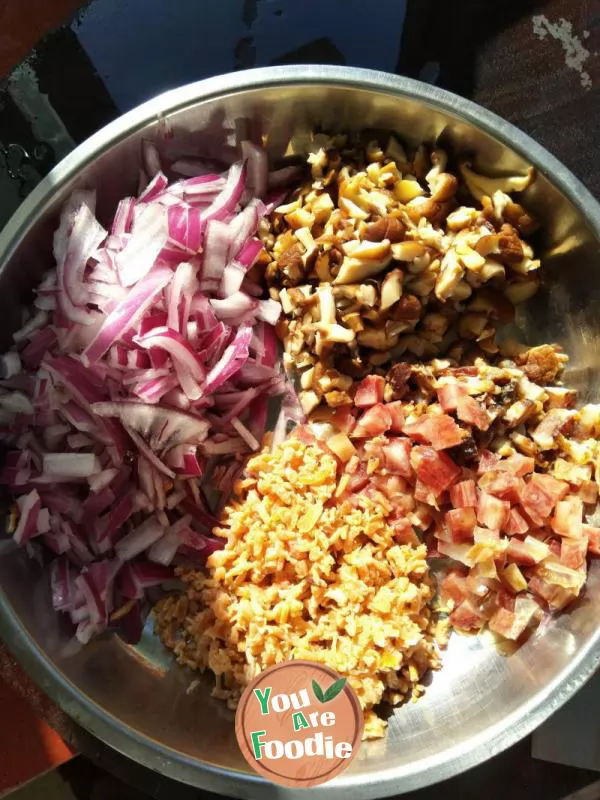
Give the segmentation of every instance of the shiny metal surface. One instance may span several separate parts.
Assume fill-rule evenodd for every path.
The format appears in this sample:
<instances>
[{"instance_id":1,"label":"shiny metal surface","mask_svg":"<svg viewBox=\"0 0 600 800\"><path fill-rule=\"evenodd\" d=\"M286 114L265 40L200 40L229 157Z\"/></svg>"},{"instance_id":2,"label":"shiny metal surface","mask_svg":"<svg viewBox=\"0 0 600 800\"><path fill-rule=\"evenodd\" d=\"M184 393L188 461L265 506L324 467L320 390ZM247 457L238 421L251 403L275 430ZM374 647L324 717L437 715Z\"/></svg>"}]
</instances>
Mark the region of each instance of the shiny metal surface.
<instances>
[{"instance_id":1,"label":"shiny metal surface","mask_svg":"<svg viewBox=\"0 0 600 800\"><path fill-rule=\"evenodd\" d=\"M386 74L345 68L304 66L263 69L216 78L169 92L130 112L77 148L37 187L0 235L0 332L5 336L15 327L18 305L25 300L36 275L49 261L51 234L59 207L73 186L97 186L100 214L136 185L141 137L161 138L169 128L171 145L187 140L198 147L228 129L232 142L237 120L248 117L268 134L268 149L276 157L292 136L300 149L306 132L318 125L332 130L367 127L393 129L410 141L439 138L456 151L475 153L478 167L491 172L522 170L531 162L539 169L539 178L524 200L545 222L537 244L545 260L546 286L518 323L530 341L560 341L571 355L570 379L587 399L597 399L600 368L600 207L586 190L557 160L518 130L483 109L436 88ZM68 637L48 610L47 579L19 553L0 553L0 633L37 683L84 727L123 753L161 773L204 788L243 798L307 797L311 791L288 791L263 783L243 762L234 738L233 715L209 695L208 683L186 695L192 676L172 666L148 628L141 645L132 649L113 636L94 642L74 656L63 650ZM312 792L312 796L363 800L408 791L452 776L499 752L530 732L573 694L594 671L600 658L600 563L593 564L584 600L509 657L499 654L485 638L453 637L441 672L434 675L425 697L394 712L386 740L366 744L345 775Z\"/></svg>"}]
</instances>

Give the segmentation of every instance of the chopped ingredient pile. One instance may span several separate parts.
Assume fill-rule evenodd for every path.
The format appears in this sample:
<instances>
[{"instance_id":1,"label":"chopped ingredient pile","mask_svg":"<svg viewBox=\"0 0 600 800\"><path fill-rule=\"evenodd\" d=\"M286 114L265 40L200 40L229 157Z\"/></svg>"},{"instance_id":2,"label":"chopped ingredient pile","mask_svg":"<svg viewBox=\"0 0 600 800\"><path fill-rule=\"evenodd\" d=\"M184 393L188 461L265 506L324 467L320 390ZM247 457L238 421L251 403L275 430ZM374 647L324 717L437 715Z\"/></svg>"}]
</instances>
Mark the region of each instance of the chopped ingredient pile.
<instances>
[{"instance_id":1,"label":"chopped ingredient pile","mask_svg":"<svg viewBox=\"0 0 600 800\"><path fill-rule=\"evenodd\" d=\"M208 561L209 575L183 568L178 571L188 586L186 595L166 597L157 609L157 628L165 645L173 648L180 662L195 668L209 668L216 674L216 694L235 707L242 688L263 669L287 659L296 658L320 661L347 676L367 713L365 736L381 736L386 723L369 710L383 699L395 704L422 691L419 681L428 669L440 666L435 640L436 624L431 608L435 589L426 561L426 546L419 544L389 495L382 463L370 458L367 449L360 449L360 473L370 470L372 491L366 493L356 481L328 448L302 428L272 452L268 449L250 459L244 480L238 485L239 500L227 507L217 534L227 538L224 549L212 554Z\"/></svg>"}]
</instances>

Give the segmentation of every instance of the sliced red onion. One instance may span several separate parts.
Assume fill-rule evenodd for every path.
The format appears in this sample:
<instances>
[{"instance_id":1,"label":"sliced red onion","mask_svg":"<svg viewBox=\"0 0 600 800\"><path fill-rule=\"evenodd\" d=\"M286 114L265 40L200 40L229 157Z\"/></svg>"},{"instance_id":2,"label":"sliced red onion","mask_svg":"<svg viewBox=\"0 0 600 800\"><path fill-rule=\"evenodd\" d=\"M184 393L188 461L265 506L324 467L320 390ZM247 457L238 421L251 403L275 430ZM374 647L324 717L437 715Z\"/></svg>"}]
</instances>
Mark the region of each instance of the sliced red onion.
<instances>
[{"instance_id":1,"label":"sliced red onion","mask_svg":"<svg viewBox=\"0 0 600 800\"><path fill-rule=\"evenodd\" d=\"M255 451L260 449L260 443L239 419L235 415L229 420L232 426L243 440L247 443L251 450Z\"/></svg>"},{"instance_id":2,"label":"sliced red onion","mask_svg":"<svg viewBox=\"0 0 600 800\"><path fill-rule=\"evenodd\" d=\"M129 287L137 283L149 273L167 240L167 222L165 210L161 205L155 203L143 207L141 212L134 219L131 239L123 250L117 254L116 259L120 280L123 286Z\"/></svg>"},{"instance_id":3,"label":"sliced red onion","mask_svg":"<svg viewBox=\"0 0 600 800\"><path fill-rule=\"evenodd\" d=\"M109 314L97 336L85 350L84 354L91 363L99 360L128 327L132 326L136 320L142 316L153 300L157 293L163 290L173 277L173 271L167 267L157 267L133 287L126 298Z\"/></svg>"},{"instance_id":4,"label":"sliced red onion","mask_svg":"<svg viewBox=\"0 0 600 800\"><path fill-rule=\"evenodd\" d=\"M20 373L22 368L21 361L18 352L12 351L0 356L0 373L4 379L9 379Z\"/></svg>"},{"instance_id":5,"label":"sliced red onion","mask_svg":"<svg viewBox=\"0 0 600 800\"><path fill-rule=\"evenodd\" d=\"M130 401L122 401L109 403L95 403L92 410L102 417L117 417L130 430L134 431L142 436L153 450L161 452L177 445L192 442L201 443L206 437L209 425L203 418L183 411L159 405L152 405Z\"/></svg>"},{"instance_id":6,"label":"sliced red onion","mask_svg":"<svg viewBox=\"0 0 600 800\"><path fill-rule=\"evenodd\" d=\"M268 207L257 196L245 205L242 197L265 192L264 157L252 144L244 147L245 164L236 163L223 175L202 175L195 160L192 176L169 186L153 144L145 144L140 197L121 200L108 234L94 219L95 195L76 191L65 207L53 242L58 271L47 273L37 290L33 316L25 313L17 344L0 364L0 421L6 424L5 440L23 451L7 458L2 477L14 489L21 510L16 537L27 546L34 535L53 553L66 555L54 576L57 607L70 615L82 643L106 628L113 603L113 583L117 573L117 603L128 597L142 601L145 589L161 583L172 574L167 565L184 557L203 560L223 544L190 530L190 516L169 524L174 515L185 513L184 502L192 506L195 524L209 531L218 522L209 514L200 487L208 455L234 456L258 445L256 421L261 421L267 395L282 391L282 376L275 366L277 348L263 319L276 320L279 308L262 299L262 288L245 276L263 247L254 236ZM244 462L232 458L217 482L222 492L230 489ZM137 602L131 613L133 629L139 633L143 605ZM121 568L121 560L134 558L150 551L158 563L135 561ZM66 568L72 585L71 599L63 592ZM133 458L131 470L122 468L124 458ZM122 535L133 519L137 528ZM39 374L20 373L21 365Z\"/></svg>"},{"instance_id":7,"label":"sliced red onion","mask_svg":"<svg viewBox=\"0 0 600 800\"><path fill-rule=\"evenodd\" d=\"M225 219L227 215L233 212L242 195L244 188L245 168L242 163L235 163L230 167L225 185L217 197L203 213L203 220L221 220Z\"/></svg>"},{"instance_id":8,"label":"sliced red onion","mask_svg":"<svg viewBox=\"0 0 600 800\"><path fill-rule=\"evenodd\" d=\"M168 179L163 173L159 171L148 184L138 198L138 203L148 203L152 201L157 200L167 187L168 185Z\"/></svg>"},{"instance_id":9,"label":"sliced red onion","mask_svg":"<svg viewBox=\"0 0 600 800\"><path fill-rule=\"evenodd\" d=\"M13 339L15 343L19 344L30 339L36 332L48 324L49 318L47 312L40 310L29 319L18 331L13 334Z\"/></svg>"},{"instance_id":10,"label":"sliced red onion","mask_svg":"<svg viewBox=\"0 0 600 800\"><path fill-rule=\"evenodd\" d=\"M107 552L114 546L117 536L124 525L134 512L134 504L132 496L128 494L122 498L107 514L95 520L96 540L99 552Z\"/></svg>"},{"instance_id":11,"label":"sliced red onion","mask_svg":"<svg viewBox=\"0 0 600 800\"><path fill-rule=\"evenodd\" d=\"M252 329L249 327L243 327L238 330L235 336L233 343L227 347L222 357L219 361L207 376L203 388L203 394L208 394L213 392L226 381L238 372L247 360L249 355L249 346L252 336Z\"/></svg>"},{"instance_id":12,"label":"sliced red onion","mask_svg":"<svg viewBox=\"0 0 600 800\"><path fill-rule=\"evenodd\" d=\"M32 489L28 494L20 496L17 500L17 504L19 511L19 519L13 537L16 544L22 546L37 534L37 526L41 503L40 497L36 489Z\"/></svg>"},{"instance_id":13,"label":"sliced red onion","mask_svg":"<svg viewBox=\"0 0 600 800\"><path fill-rule=\"evenodd\" d=\"M111 229L111 233L114 235L118 235L130 233L133 220L133 213L135 206L136 199L129 197L119 201Z\"/></svg>"},{"instance_id":14,"label":"sliced red onion","mask_svg":"<svg viewBox=\"0 0 600 800\"><path fill-rule=\"evenodd\" d=\"M58 296L63 311L71 320L87 324L90 317L89 312L80 306L86 305L87 297L83 278L88 260L106 237L107 233L97 221L92 210L86 203L82 202L75 214L62 259L57 256L57 264L58 284L61 290Z\"/></svg>"},{"instance_id":15,"label":"sliced red onion","mask_svg":"<svg viewBox=\"0 0 600 800\"><path fill-rule=\"evenodd\" d=\"M117 542L115 549L116 554L121 561L128 561L143 552L154 544L157 540L163 536L165 530L155 518L151 517L145 521L140 526Z\"/></svg>"},{"instance_id":16,"label":"sliced red onion","mask_svg":"<svg viewBox=\"0 0 600 800\"><path fill-rule=\"evenodd\" d=\"M1 408L11 413L33 414L34 408L28 396L22 392L15 391L1 395L0 396L0 408Z\"/></svg>"},{"instance_id":17,"label":"sliced red onion","mask_svg":"<svg viewBox=\"0 0 600 800\"><path fill-rule=\"evenodd\" d=\"M62 478L86 478L98 473L98 463L95 454L67 453L50 453L43 456L43 470L46 475L60 476Z\"/></svg>"}]
</instances>

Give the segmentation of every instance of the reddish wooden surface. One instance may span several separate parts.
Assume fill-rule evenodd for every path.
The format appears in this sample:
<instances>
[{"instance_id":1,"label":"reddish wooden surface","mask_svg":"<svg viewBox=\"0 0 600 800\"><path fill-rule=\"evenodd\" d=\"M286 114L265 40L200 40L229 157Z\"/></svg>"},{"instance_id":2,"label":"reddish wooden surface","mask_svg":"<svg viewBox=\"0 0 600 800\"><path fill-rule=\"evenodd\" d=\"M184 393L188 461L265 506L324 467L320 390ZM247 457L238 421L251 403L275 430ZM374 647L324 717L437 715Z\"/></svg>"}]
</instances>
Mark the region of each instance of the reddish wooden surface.
<instances>
[{"instance_id":1,"label":"reddish wooden surface","mask_svg":"<svg viewBox=\"0 0 600 800\"><path fill-rule=\"evenodd\" d=\"M71 722L29 679L4 646L0 644L0 795L69 760L74 754L58 731L68 737Z\"/></svg>"},{"instance_id":2,"label":"reddish wooden surface","mask_svg":"<svg viewBox=\"0 0 600 800\"><path fill-rule=\"evenodd\" d=\"M81 0L0 0L0 76L4 76L25 57L38 41L51 30L63 22L80 7L84 4Z\"/></svg>"}]
</instances>

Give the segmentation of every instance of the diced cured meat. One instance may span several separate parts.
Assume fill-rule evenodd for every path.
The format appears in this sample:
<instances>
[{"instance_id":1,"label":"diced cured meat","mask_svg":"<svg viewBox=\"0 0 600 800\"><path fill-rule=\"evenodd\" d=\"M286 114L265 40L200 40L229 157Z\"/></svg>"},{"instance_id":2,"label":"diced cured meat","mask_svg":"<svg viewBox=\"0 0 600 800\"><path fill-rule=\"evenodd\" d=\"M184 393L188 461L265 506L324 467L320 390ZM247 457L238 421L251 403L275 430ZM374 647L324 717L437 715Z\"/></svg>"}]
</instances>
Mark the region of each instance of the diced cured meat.
<instances>
[{"instance_id":1,"label":"diced cured meat","mask_svg":"<svg viewBox=\"0 0 600 800\"><path fill-rule=\"evenodd\" d=\"M409 439L397 437L399 438L391 438L388 443L383 449L386 467L390 472L398 474L408 479L412 478L414 474L411 464L410 455L412 449L412 445Z\"/></svg>"},{"instance_id":2,"label":"diced cured meat","mask_svg":"<svg viewBox=\"0 0 600 800\"><path fill-rule=\"evenodd\" d=\"M445 412L457 410L459 399L469 396L468 395L466 388L457 381L451 381L453 382L443 384L436 389L436 391L440 405Z\"/></svg>"},{"instance_id":3,"label":"diced cured meat","mask_svg":"<svg viewBox=\"0 0 600 800\"><path fill-rule=\"evenodd\" d=\"M492 495L482 491L480 494L477 510L477 520L483 525L493 530L502 530L507 522L510 511L510 503L500 499Z\"/></svg>"},{"instance_id":4,"label":"diced cured meat","mask_svg":"<svg viewBox=\"0 0 600 800\"><path fill-rule=\"evenodd\" d=\"M549 475L537 473L535 476L535 482L540 486L551 496L555 503L565 498L568 493L570 488L567 482L557 479Z\"/></svg>"},{"instance_id":5,"label":"diced cured meat","mask_svg":"<svg viewBox=\"0 0 600 800\"><path fill-rule=\"evenodd\" d=\"M504 526L503 531L509 535L521 535L526 533L530 530L530 525L518 508L511 508L506 522Z\"/></svg>"},{"instance_id":6,"label":"diced cured meat","mask_svg":"<svg viewBox=\"0 0 600 800\"><path fill-rule=\"evenodd\" d=\"M525 596L518 596L515 602L515 610L511 612L504 608L499 608L489 621L489 628L496 633L507 639L515 641L520 638L540 611L539 605L532 598Z\"/></svg>"},{"instance_id":7,"label":"diced cured meat","mask_svg":"<svg viewBox=\"0 0 600 800\"><path fill-rule=\"evenodd\" d=\"M583 504L580 497L574 495L570 495L563 500L560 500L556 505L555 512L551 522L552 529L561 536L573 538L580 538L583 534L582 528L583 510Z\"/></svg>"},{"instance_id":8,"label":"diced cured meat","mask_svg":"<svg viewBox=\"0 0 600 800\"><path fill-rule=\"evenodd\" d=\"M450 499L452 504L455 509L465 508L470 507L475 508L478 502L476 486L474 480L468 479L455 484L450 487Z\"/></svg>"},{"instance_id":9,"label":"diced cured meat","mask_svg":"<svg viewBox=\"0 0 600 800\"><path fill-rule=\"evenodd\" d=\"M416 472L417 476L422 482L433 490L436 495L449 488L461 473L460 469L447 454L438 452L431 447L421 446L415 446L411 453L411 463Z\"/></svg>"},{"instance_id":10,"label":"diced cured meat","mask_svg":"<svg viewBox=\"0 0 600 800\"><path fill-rule=\"evenodd\" d=\"M450 615L450 621L453 626L460 630L473 631L481 629L485 621L471 600L467 597L454 610Z\"/></svg>"},{"instance_id":11,"label":"diced cured meat","mask_svg":"<svg viewBox=\"0 0 600 800\"><path fill-rule=\"evenodd\" d=\"M403 432L407 435L419 441L427 441L437 450L443 450L460 444L465 438L466 434L449 415L443 414L430 414L424 418L413 423L404 425Z\"/></svg>"},{"instance_id":12,"label":"diced cured meat","mask_svg":"<svg viewBox=\"0 0 600 800\"><path fill-rule=\"evenodd\" d=\"M414 489L415 500L419 502L434 506L437 506L436 494L433 489L422 481L417 479Z\"/></svg>"},{"instance_id":13,"label":"diced cured meat","mask_svg":"<svg viewBox=\"0 0 600 800\"><path fill-rule=\"evenodd\" d=\"M381 376L375 375L371 375L364 378L357 388L354 400L355 405L360 408L366 408L383 402L384 395L385 379Z\"/></svg>"},{"instance_id":14,"label":"diced cured meat","mask_svg":"<svg viewBox=\"0 0 600 800\"><path fill-rule=\"evenodd\" d=\"M494 469L500 460L499 456L485 449L484 448L481 452L477 470L478 475L485 474L488 470Z\"/></svg>"},{"instance_id":15,"label":"diced cured meat","mask_svg":"<svg viewBox=\"0 0 600 800\"><path fill-rule=\"evenodd\" d=\"M496 469L486 473L479 479L478 484L482 490L501 499L514 503L519 502L523 481L509 472Z\"/></svg>"},{"instance_id":16,"label":"diced cured meat","mask_svg":"<svg viewBox=\"0 0 600 800\"><path fill-rule=\"evenodd\" d=\"M374 437L382 434L389 430L392 422L392 418L385 405L381 404L376 404L363 413L352 433L353 437L359 438Z\"/></svg>"},{"instance_id":17,"label":"diced cured meat","mask_svg":"<svg viewBox=\"0 0 600 800\"><path fill-rule=\"evenodd\" d=\"M518 477L522 477L534 471L535 465L535 459L531 457L519 454L515 454L505 459L498 460L495 468L501 470L505 470L512 473Z\"/></svg>"},{"instance_id":18,"label":"diced cured meat","mask_svg":"<svg viewBox=\"0 0 600 800\"><path fill-rule=\"evenodd\" d=\"M458 398L457 413L458 418L465 423L473 425L482 431L486 431L490 428L491 421L487 413L478 401L469 396L466 396Z\"/></svg>"},{"instance_id":19,"label":"diced cured meat","mask_svg":"<svg viewBox=\"0 0 600 800\"><path fill-rule=\"evenodd\" d=\"M536 525L543 526L552 512L556 501L539 480L538 474L534 474L529 481L525 485L521 494L521 504L528 515Z\"/></svg>"},{"instance_id":20,"label":"diced cured meat","mask_svg":"<svg viewBox=\"0 0 600 800\"><path fill-rule=\"evenodd\" d=\"M564 608L575 599L576 595L556 585L552 585L537 575L533 575L529 580L528 584L530 592L543 599L552 610L556 611Z\"/></svg>"},{"instance_id":21,"label":"diced cured meat","mask_svg":"<svg viewBox=\"0 0 600 800\"><path fill-rule=\"evenodd\" d=\"M516 538L511 538L509 545L506 551L506 556L510 561L528 566L534 566L550 555L550 549L546 544L535 539L531 536L527 536L524 541Z\"/></svg>"},{"instance_id":22,"label":"diced cured meat","mask_svg":"<svg viewBox=\"0 0 600 800\"><path fill-rule=\"evenodd\" d=\"M349 435L356 425L356 419L352 411L352 406L340 406L332 410L331 420L332 424L341 432Z\"/></svg>"},{"instance_id":23,"label":"diced cured meat","mask_svg":"<svg viewBox=\"0 0 600 800\"><path fill-rule=\"evenodd\" d=\"M599 488L597 483L593 481L584 481L580 486L578 494L584 504L594 505L598 500Z\"/></svg>"},{"instance_id":24,"label":"diced cured meat","mask_svg":"<svg viewBox=\"0 0 600 800\"><path fill-rule=\"evenodd\" d=\"M460 604L465 598L467 594L466 581L466 575L462 572L455 569L451 569L445 574L440 583L440 598L443 604L447 606L450 601L456 606Z\"/></svg>"},{"instance_id":25,"label":"diced cured meat","mask_svg":"<svg viewBox=\"0 0 600 800\"><path fill-rule=\"evenodd\" d=\"M390 430L394 433L401 433L405 423L404 404L400 401L394 401L385 405L391 417L391 425Z\"/></svg>"},{"instance_id":26,"label":"diced cured meat","mask_svg":"<svg viewBox=\"0 0 600 800\"><path fill-rule=\"evenodd\" d=\"M589 524L582 524L582 533L588 540L588 549L591 555L600 556L600 528Z\"/></svg>"},{"instance_id":27,"label":"diced cured meat","mask_svg":"<svg viewBox=\"0 0 600 800\"><path fill-rule=\"evenodd\" d=\"M588 538L583 536L577 539L571 538L563 538L560 547L560 559L561 563L568 567L576 570L580 568L585 564L588 547Z\"/></svg>"},{"instance_id":28,"label":"diced cured meat","mask_svg":"<svg viewBox=\"0 0 600 800\"><path fill-rule=\"evenodd\" d=\"M451 533L452 541L457 542L473 540L473 531L477 521L474 508L462 508L460 509L453 509L445 513L445 521Z\"/></svg>"},{"instance_id":29,"label":"diced cured meat","mask_svg":"<svg viewBox=\"0 0 600 800\"><path fill-rule=\"evenodd\" d=\"M358 468L350 477L348 485L348 491L355 493L360 492L366 486L369 481L369 476L367 472L367 468L365 463L360 463Z\"/></svg>"}]
</instances>

